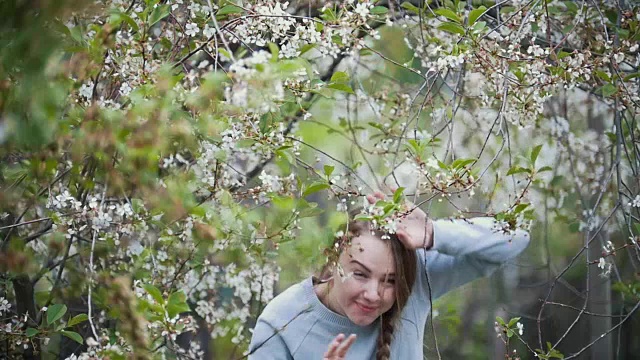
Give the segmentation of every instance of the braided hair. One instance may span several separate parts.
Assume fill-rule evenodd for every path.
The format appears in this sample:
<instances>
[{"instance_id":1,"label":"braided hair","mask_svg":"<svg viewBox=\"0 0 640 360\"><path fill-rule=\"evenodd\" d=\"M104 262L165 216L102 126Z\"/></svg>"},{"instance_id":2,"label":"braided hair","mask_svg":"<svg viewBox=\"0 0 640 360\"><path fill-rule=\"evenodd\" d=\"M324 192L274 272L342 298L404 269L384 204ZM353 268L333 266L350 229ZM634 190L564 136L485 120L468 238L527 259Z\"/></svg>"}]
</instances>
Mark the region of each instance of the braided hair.
<instances>
[{"instance_id":1,"label":"braided hair","mask_svg":"<svg viewBox=\"0 0 640 360\"><path fill-rule=\"evenodd\" d=\"M380 332L377 339L377 345L376 360L390 360L390 347L393 335L394 327L394 316L384 315L384 313L381 317L380 322L381 325Z\"/></svg>"}]
</instances>

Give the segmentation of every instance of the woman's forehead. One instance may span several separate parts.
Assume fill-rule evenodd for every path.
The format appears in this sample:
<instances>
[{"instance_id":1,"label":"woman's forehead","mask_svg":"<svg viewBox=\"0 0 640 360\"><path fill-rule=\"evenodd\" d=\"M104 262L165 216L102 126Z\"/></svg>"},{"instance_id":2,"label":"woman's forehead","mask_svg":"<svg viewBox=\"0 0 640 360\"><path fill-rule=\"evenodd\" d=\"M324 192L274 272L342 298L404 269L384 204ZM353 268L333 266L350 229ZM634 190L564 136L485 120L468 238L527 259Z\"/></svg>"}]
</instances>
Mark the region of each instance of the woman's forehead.
<instances>
[{"instance_id":1,"label":"woman's forehead","mask_svg":"<svg viewBox=\"0 0 640 360\"><path fill-rule=\"evenodd\" d=\"M363 265L370 271L374 273L386 274L395 272L395 260L388 240L382 240L369 232L360 234L356 237L352 238L351 243L345 250L346 262L352 262Z\"/></svg>"}]
</instances>

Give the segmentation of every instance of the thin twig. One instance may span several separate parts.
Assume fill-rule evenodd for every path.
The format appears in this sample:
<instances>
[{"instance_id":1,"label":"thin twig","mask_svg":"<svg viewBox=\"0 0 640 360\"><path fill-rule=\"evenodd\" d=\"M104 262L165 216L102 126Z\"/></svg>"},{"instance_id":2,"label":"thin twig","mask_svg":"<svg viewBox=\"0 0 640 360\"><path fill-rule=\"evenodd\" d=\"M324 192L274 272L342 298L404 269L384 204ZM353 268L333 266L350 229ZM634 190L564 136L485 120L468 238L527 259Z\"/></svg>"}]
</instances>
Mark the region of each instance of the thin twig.
<instances>
[{"instance_id":1,"label":"thin twig","mask_svg":"<svg viewBox=\"0 0 640 360\"><path fill-rule=\"evenodd\" d=\"M93 262L95 246L97 235L98 230L94 230L92 239L90 255L89 263L90 269L90 273L88 291L88 321L89 321L93 336L96 341L99 339L92 317L92 289L94 277L94 264ZM103 204L107 189L107 186L105 182L105 187L103 191L101 202L99 208L101 211Z\"/></svg>"}]
</instances>

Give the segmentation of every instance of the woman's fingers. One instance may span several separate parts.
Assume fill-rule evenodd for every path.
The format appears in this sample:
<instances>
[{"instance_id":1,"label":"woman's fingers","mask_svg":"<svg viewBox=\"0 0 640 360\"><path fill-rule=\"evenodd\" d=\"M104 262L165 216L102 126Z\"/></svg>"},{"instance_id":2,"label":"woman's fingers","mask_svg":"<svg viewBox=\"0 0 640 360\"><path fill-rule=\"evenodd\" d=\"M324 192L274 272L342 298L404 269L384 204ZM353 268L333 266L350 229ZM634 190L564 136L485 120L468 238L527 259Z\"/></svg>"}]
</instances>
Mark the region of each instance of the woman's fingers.
<instances>
[{"instance_id":1,"label":"woman's fingers","mask_svg":"<svg viewBox=\"0 0 640 360\"><path fill-rule=\"evenodd\" d=\"M412 239L410 235L404 230L397 230L396 233L399 239L407 249L412 249Z\"/></svg>"},{"instance_id":2,"label":"woman's fingers","mask_svg":"<svg viewBox=\"0 0 640 360\"><path fill-rule=\"evenodd\" d=\"M337 354L339 358L343 358L345 357L347 352L351 345L355 342L356 338L356 334L352 334L344 341L340 345L337 350Z\"/></svg>"},{"instance_id":3,"label":"woman's fingers","mask_svg":"<svg viewBox=\"0 0 640 360\"><path fill-rule=\"evenodd\" d=\"M371 204L375 204L378 200L383 200L385 196L382 192L378 191L377 191L372 194L366 196L367 201Z\"/></svg>"},{"instance_id":4,"label":"woman's fingers","mask_svg":"<svg viewBox=\"0 0 640 360\"><path fill-rule=\"evenodd\" d=\"M327 350L324 355L324 360L338 360L344 358L350 346L355 342L356 336L355 334L351 334L345 341L345 334L338 334L330 344Z\"/></svg>"},{"instance_id":5,"label":"woman's fingers","mask_svg":"<svg viewBox=\"0 0 640 360\"><path fill-rule=\"evenodd\" d=\"M370 204L374 204L376 201L375 197L372 195L367 195L366 198L369 203Z\"/></svg>"},{"instance_id":6,"label":"woman's fingers","mask_svg":"<svg viewBox=\"0 0 640 360\"><path fill-rule=\"evenodd\" d=\"M336 356L338 347L342 342L344 340L345 336L344 334L338 334L340 335L336 336L330 344L327 350L324 355L324 359L330 360L332 359Z\"/></svg>"}]
</instances>

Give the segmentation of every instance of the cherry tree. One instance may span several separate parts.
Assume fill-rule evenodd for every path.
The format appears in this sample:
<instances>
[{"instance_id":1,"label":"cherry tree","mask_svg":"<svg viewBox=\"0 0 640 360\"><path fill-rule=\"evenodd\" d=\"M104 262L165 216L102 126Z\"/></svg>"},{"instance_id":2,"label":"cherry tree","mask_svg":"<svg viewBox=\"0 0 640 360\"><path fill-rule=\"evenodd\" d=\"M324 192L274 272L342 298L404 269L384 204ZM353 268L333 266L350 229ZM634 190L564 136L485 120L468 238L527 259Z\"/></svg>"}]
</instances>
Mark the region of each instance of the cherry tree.
<instances>
[{"instance_id":1,"label":"cherry tree","mask_svg":"<svg viewBox=\"0 0 640 360\"><path fill-rule=\"evenodd\" d=\"M50 353L66 359L123 358L202 358L208 355L211 340L232 359L245 357L253 321L275 294L285 250L311 241L309 258L320 262L338 224L346 219L346 210L361 205L366 195L380 189L390 196L361 215L390 231L410 209L407 200L433 214L457 217L492 216L498 221L495 231L531 230L547 281L530 320L496 318L496 329L510 359L520 358L513 346L541 359L577 357L616 335L640 307L640 283L635 275L640 264L640 194L638 148L640 11L637 4L620 1L358 1L313 2L177 0L120 0L41 2L35 4L14 0L0 5L7 18L0 27L0 280L0 349L11 357L38 358ZM554 295L565 274L581 270L585 282L578 305L554 302ZM563 355L560 351L580 320L605 315L594 336ZM550 307L572 307L571 322L559 332L545 326ZM594 297L614 293L622 300L618 314L594 312ZM570 257L552 264L552 241L574 243ZM203 333L205 341L188 341Z\"/></svg>"}]
</instances>

